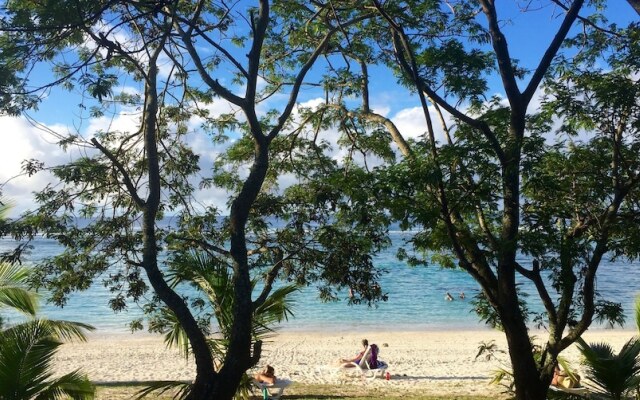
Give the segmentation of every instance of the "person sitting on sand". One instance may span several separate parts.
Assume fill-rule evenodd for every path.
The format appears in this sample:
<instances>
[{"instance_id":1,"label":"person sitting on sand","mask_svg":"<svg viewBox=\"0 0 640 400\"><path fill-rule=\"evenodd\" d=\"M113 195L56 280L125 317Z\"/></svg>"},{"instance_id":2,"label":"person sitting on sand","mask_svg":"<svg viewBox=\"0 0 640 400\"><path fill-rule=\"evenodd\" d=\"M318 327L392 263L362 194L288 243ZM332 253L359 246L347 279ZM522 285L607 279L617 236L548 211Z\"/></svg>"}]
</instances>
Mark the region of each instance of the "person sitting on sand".
<instances>
[{"instance_id":1,"label":"person sitting on sand","mask_svg":"<svg viewBox=\"0 0 640 400\"><path fill-rule=\"evenodd\" d=\"M348 359L344 358L340 358L339 360L339 364L340 364L344 367L353 367L355 366L351 363L359 364L368 346L368 340L363 338L362 342L363 350L358 353L355 357Z\"/></svg>"},{"instance_id":2,"label":"person sitting on sand","mask_svg":"<svg viewBox=\"0 0 640 400\"><path fill-rule=\"evenodd\" d=\"M264 383L267 384L272 385L276 382L276 378L274 369L272 366L268 365L260 372L254 375L254 379L260 383Z\"/></svg>"}]
</instances>

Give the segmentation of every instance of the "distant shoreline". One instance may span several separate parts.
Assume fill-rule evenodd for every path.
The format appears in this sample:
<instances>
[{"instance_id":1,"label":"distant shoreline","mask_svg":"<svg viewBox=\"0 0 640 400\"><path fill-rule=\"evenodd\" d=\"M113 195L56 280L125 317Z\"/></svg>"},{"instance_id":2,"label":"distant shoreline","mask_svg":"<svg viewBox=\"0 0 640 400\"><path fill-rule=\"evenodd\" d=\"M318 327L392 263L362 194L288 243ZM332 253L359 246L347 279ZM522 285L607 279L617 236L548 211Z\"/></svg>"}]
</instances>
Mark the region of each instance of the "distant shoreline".
<instances>
[{"instance_id":1,"label":"distant shoreline","mask_svg":"<svg viewBox=\"0 0 640 400\"><path fill-rule=\"evenodd\" d=\"M284 326L276 327L274 334L326 334L330 335L360 333L364 334L377 331L390 333L397 332L419 333L464 332L496 332L500 334L503 333L480 323L473 325L463 324L451 326L452 325L424 325L386 324L383 319L377 326L365 325L366 326L350 325L337 326L333 325L325 326L317 325L295 326ZM161 335L147 332L146 330L138 331L132 333L124 327L121 329L103 328L99 328L90 334L90 336L104 337L118 336L116 337L148 336L152 337L156 336L161 337ZM592 325L587 332L620 332L633 334L638 332L637 328L630 323L623 327L619 327L611 328L605 325ZM530 327L532 334L538 335L542 335L546 334L546 330Z\"/></svg>"}]
</instances>

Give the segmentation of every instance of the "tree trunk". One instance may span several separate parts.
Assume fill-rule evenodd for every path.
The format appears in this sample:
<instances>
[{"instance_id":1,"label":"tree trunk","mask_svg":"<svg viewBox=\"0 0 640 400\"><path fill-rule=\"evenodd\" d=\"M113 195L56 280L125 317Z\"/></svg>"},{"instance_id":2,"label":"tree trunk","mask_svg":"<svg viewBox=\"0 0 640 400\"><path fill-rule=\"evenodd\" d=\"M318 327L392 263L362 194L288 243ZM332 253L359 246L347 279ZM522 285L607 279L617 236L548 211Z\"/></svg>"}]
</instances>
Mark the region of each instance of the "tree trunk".
<instances>
[{"instance_id":1,"label":"tree trunk","mask_svg":"<svg viewBox=\"0 0 640 400\"><path fill-rule=\"evenodd\" d=\"M515 387L515 398L519 400L545 400L547 394L548 384L542 381L535 361L533 357L532 346L529 337L527 328L523 322L515 320L509 321L502 319L504 329L507 340L510 359L512 364Z\"/></svg>"},{"instance_id":2,"label":"tree trunk","mask_svg":"<svg viewBox=\"0 0 640 400\"><path fill-rule=\"evenodd\" d=\"M241 191L231 206L230 222L231 236L231 255L234 261L233 267L234 295L233 323L229 342L222 369L211 378L211 383L200 391L192 393L190 399L207 400L211 399L222 400L231 400L234 396L247 369L251 368L259 360L259 354L251 354L253 314L252 293L247 253L245 228L249 213L253 204L259 193L265 178L269 163L267 143L256 143L256 154L251 171ZM201 378L198 373L197 381Z\"/></svg>"}]
</instances>

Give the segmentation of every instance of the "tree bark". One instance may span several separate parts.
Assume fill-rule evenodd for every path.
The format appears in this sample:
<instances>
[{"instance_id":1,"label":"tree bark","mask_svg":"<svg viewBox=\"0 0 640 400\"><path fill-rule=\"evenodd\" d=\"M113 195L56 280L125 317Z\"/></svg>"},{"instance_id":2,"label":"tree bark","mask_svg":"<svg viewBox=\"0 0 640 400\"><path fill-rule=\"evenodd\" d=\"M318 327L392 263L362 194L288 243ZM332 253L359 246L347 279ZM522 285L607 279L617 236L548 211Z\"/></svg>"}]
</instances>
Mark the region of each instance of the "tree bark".
<instances>
[{"instance_id":1,"label":"tree bark","mask_svg":"<svg viewBox=\"0 0 640 400\"><path fill-rule=\"evenodd\" d=\"M206 338L185 302L175 291L170 288L158 266L157 254L158 250L155 229L155 222L160 202L161 180L157 144L157 126L158 96L156 86L157 68L156 64L157 56L161 53L157 52L150 58L147 79L145 86L145 106L143 118L144 145L146 149L149 180L149 193L143 207L143 265L150 283L157 295L175 314L186 333L191 344L196 365L196 377L190 399L206 399L215 379L213 365L213 359Z\"/></svg>"},{"instance_id":2,"label":"tree bark","mask_svg":"<svg viewBox=\"0 0 640 400\"><path fill-rule=\"evenodd\" d=\"M541 379L536 363L533 357L532 347L526 326L521 318L512 319L508 319L501 317L508 345L510 360L512 365L514 380L517 384L515 385L516 399L521 400L542 400L546 399L549 381ZM506 307L513 309L518 307L517 299L513 299Z\"/></svg>"}]
</instances>

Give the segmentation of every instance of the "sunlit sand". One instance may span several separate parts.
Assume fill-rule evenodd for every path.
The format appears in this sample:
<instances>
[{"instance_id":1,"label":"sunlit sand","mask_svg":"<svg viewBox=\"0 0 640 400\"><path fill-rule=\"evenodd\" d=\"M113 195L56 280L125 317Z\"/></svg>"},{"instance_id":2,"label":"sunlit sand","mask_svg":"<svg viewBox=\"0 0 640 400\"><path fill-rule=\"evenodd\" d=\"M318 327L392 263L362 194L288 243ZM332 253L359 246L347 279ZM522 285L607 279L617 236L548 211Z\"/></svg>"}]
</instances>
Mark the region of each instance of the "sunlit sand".
<instances>
[{"instance_id":1,"label":"sunlit sand","mask_svg":"<svg viewBox=\"0 0 640 400\"><path fill-rule=\"evenodd\" d=\"M498 396L504 388L489 384L493 371L500 366L506 366L507 353L498 353L498 359L487 361L483 358L475 358L481 343L494 340L500 350L507 350L503 333L489 330L456 331L395 332L382 329L376 332L358 333L309 332L288 332L280 333L266 341L259 368L268 363L274 366L278 377L286 378L300 384L366 385L373 388L400 393L416 392L421 394L446 396L465 395ZM81 367L95 382L140 382L158 380L192 380L194 375L194 365L192 359L186 361L175 351L166 349L160 336L119 334L110 336L93 335L88 343L63 345L55 363L59 373L66 372ZM380 346L380 358L389 364L390 380L378 379L371 381L346 376L337 371L336 362L340 357L353 356L359 349L362 337ZM588 341L607 341L617 350L636 332L630 331L600 329L587 332L584 337ZM573 346L563 354L580 373L579 354ZM544 332L532 332L539 337L544 337Z\"/></svg>"}]
</instances>

